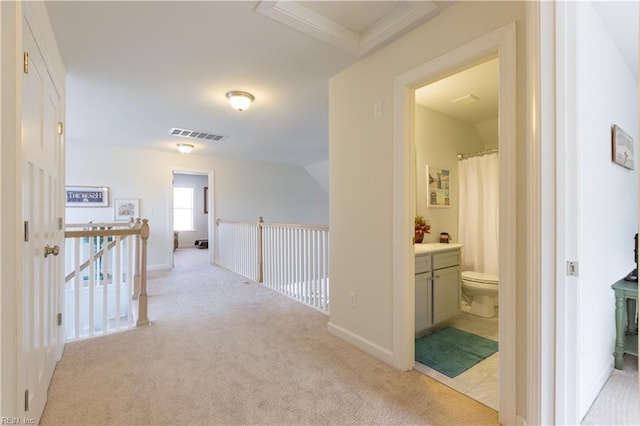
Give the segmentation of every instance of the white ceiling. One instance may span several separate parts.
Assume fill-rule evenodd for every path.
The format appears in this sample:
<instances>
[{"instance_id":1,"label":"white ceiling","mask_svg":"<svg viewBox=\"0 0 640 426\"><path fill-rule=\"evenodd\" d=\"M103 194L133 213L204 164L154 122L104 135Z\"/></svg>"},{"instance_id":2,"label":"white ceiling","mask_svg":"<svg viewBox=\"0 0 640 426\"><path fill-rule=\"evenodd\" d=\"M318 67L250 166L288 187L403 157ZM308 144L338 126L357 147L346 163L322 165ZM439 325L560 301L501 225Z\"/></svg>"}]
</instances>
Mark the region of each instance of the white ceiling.
<instances>
[{"instance_id":1,"label":"white ceiling","mask_svg":"<svg viewBox=\"0 0 640 426\"><path fill-rule=\"evenodd\" d=\"M416 103L448 115L473 124L481 123L498 117L498 59L496 58L420 88L416 90L415 95ZM465 100L475 98L475 100L469 102Z\"/></svg>"},{"instance_id":2,"label":"white ceiling","mask_svg":"<svg viewBox=\"0 0 640 426\"><path fill-rule=\"evenodd\" d=\"M384 2L356 1L352 2L156 1L53 1L46 4L67 72L67 114L66 137L69 144L109 144L175 152L176 143L193 143L196 147L191 155L211 155L305 165L328 159L328 79L360 58L434 15L443 7L433 2ZM239 112L231 109L224 94L231 90L247 91L255 95L255 102L247 111ZM223 135L225 139L218 142L187 139L169 135L169 130L175 127Z\"/></svg>"},{"instance_id":3,"label":"white ceiling","mask_svg":"<svg viewBox=\"0 0 640 426\"><path fill-rule=\"evenodd\" d=\"M95 143L174 151L177 143L192 143L197 146L191 155L211 155L305 165L328 159L328 78L438 13L451 2L411 1L79 1L47 1L47 7L67 72L67 116L66 135L69 145ZM638 59L638 1L593 3L630 67L636 74ZM474 112L467 121L475 122L491 114L478 108L491 96L484 94L486 77L465 78L483 85L459 87L439 100L421 102L436 110L451 108L450 100L468 94L476 94L481 102L459 106ZM257 99L248 111L238 112L229 107L224 94L232 89L251 92ZM168 135L172 127L183 128L227 136L220 142L195 141Z\"/></svg>"}]
</instances>

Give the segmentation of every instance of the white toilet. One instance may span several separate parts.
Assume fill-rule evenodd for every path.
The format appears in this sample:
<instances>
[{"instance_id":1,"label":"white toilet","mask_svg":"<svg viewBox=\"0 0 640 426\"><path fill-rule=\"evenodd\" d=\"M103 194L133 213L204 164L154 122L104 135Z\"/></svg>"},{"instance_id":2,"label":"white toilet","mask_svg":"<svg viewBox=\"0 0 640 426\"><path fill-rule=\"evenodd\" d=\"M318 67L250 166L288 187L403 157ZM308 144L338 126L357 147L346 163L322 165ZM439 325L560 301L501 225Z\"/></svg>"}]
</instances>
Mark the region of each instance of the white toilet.
<instances>
[{"instance_id":1,"label":"white toilet","mask_svg":"<svg viewBox=\"0 0 640 426\"><path fill-rule=\"evenodd\" d=\"M463 303L463 310L471 314L487 318L495 317L498 295L498 287L499 279L496 275L473 271L463 271L461 275L463 301L468 302L467 306Z\"/></svg>"}]
</instances>

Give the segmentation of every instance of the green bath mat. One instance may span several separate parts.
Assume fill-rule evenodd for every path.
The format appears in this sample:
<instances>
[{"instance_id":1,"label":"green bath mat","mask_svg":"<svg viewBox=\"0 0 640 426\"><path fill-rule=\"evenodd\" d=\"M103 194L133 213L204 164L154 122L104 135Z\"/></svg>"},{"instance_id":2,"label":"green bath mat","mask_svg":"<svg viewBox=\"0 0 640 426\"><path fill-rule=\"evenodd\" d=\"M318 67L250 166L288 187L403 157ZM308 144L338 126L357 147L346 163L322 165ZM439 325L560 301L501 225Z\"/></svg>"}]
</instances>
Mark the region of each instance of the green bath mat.
<instances>
[{"instance_id":1,"label":"green bath mat","mask_svg":"<svg viewBox=\"0 0 640 426\"><path fill-rule=\"evenodd\" d=\"M415 340L415 360L452 378L458 375L489 356L498 351L498 342L451 327L447 327Z\"/></svg>"}]
</instances>

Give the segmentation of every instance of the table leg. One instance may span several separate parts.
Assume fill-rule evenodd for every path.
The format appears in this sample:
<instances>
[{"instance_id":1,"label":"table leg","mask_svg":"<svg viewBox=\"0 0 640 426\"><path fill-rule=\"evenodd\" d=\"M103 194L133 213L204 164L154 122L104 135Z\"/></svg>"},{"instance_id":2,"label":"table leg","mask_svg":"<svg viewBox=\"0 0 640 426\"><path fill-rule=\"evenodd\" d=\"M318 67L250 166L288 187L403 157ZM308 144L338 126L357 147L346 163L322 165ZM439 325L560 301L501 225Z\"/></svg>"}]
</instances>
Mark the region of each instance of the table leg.
<instances>
[{"instance_id":1,"label":"table leg","mask_svg":"<svg viewBox=\"0 0 640 426\"><path fill-rule=\"evenodd\" d=\"M624 298L620 296L616 295L615 315L616 327L616 340L614 356L615 358L615 369L623 369L623 358L625 333L624 314L625 309Z\"/></svg>"},{"instance_id":2,"label":"table leg","mask_svg":"<svg viewBox=\"0 0 640 426\"><path fill-rule=\"evenodd\" d=\"M636 312L636 300L631 298L627 298L626 301L627 325L627 334L636 334L635 316Z\"/></svg>"}]
</instances>

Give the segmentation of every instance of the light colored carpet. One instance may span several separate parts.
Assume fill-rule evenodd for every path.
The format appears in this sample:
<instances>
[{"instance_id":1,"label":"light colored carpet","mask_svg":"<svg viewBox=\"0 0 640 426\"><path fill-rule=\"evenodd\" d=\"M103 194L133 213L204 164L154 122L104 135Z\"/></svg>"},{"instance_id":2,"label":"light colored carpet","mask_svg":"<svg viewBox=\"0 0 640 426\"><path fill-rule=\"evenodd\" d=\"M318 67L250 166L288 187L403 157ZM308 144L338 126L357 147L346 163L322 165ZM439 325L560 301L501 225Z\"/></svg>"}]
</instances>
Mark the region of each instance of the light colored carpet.
<instances>
[{"instance_id":1,"label":"light colored carpet","mask_svg":"<svg viewBox=\"0 0 640 426\"><path fill-rule=\"evenodd\" d=\"M624 359L623 370L614 370L607 382L582 421L582 425L640 425L640 404L638 378L638 358L630 355L624 355Z\"/></svg>"},{"instance_id":2,"label":"light colored carpet","mask_svg":"<svg viewBox=\"0 0 640 426\"><path fill-rule=\"evenodd\" d=\"M400 372L327 333L327 316L225 270L209 265L178 266L171 272L151 272L149 283L151 326L105 337L68 344L54 374L41 424L368 424L498 424L496 412L418 372Z\"/></svg>"}]
</instances>

